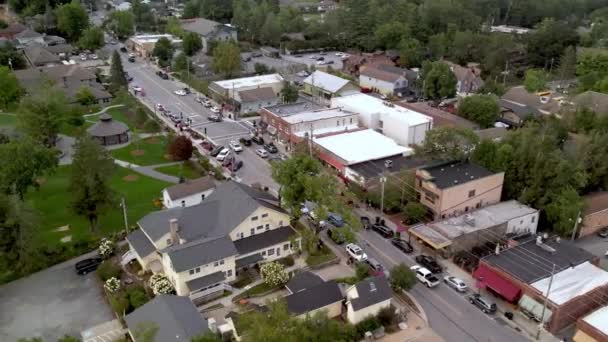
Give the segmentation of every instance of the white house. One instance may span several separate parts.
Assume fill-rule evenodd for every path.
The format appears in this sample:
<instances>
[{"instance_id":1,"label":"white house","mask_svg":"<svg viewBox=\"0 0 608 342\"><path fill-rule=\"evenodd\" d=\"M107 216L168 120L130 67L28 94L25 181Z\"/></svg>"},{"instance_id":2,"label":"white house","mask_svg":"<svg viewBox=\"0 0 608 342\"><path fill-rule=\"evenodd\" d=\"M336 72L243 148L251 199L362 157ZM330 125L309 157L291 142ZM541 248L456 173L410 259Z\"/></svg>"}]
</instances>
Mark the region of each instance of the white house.
<instances>
[{"instance_id":1,"label":"white house","mask_svg":"<svg viewBox=\"0 0 608 342\"><path fill-rule=\"evenodd\" d=\"M212 177L207 176L168 187L162 190L163 204L164 208L187 207L199 204L215 190L215 182Z\"/></svg>"},{"instance_id":2,"label":"white house","mask_svg":"<svg viewBox=\"0 0 608 342\"><path fill-rule=\"evenodd\" d=\"M196 18L192 19L186 19L181 21L182 27L185 31L196 33L201 37L202 47L202 51L206 53L209 49L209 44L214 41L220 42L232 40L236 42L237 40L237 29L231 25L223 24L210 20L202 18Z\"/></svg>"},{"instance_id":3,"label":"white house","mask_svg":"<svg viewBox=\"0 0 608 342\"><path fill-rule=\"evenodd\" d=\"M433 128L433 119L430 117L415 111L390 103L369 95L361 93L356 93L350 95L332 98L332 107L338 107L355 113L359 113L359 123L363 126L367 128L373 129L392 139L402 146L407 146L421 144L424 140L426 136L426 132Z\"/></svg>"},{"instance_id":4,"label":"white house","mask_svg":"<svg viewBox=\"0 0 608 342\"><path fill-rule=\"evenodd\" d=\"M390 307L391 303L392 291L386 278L384 276L380 277L371 277L357 283L346 290L346 317L350 324L356 324L368 317L377 315L381 309Z\"/></svg>"},{"instance_id":5,"label":"white house","mask_svg":"<svg viewBox=\"0 0 608 342\"><path fill-rule=\"evenodd\" d=\"M359 91L358 87L348 80L322 71L316 70L309 76L303 80L304 87L303 92L313 97L322 103L329 104L332 98L338 97L347 94L355 93Z\"/></svg>"},{"instance_id":6,"label":"white house","mask_svg":"<svg viewBox=\"0 0 608 342\"><path fill-rule=\"evenodd\" d=\"M361 67L359 78L359 84L362 88L366 88L387 96L397 96L400 94L404 94L408 89L409 83L406 77L406 70L393 66L382 64L378 65L372 65Z\"/></svg>"}]
</instances>

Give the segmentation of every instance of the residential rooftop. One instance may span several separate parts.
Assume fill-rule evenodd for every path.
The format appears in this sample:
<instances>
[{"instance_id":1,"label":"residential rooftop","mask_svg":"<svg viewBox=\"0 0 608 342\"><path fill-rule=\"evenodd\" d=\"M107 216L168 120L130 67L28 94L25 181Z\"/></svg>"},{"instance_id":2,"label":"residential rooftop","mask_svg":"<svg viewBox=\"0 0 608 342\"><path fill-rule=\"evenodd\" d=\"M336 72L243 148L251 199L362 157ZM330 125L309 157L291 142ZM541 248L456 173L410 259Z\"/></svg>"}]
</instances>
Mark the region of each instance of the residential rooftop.
<instances>
[{"instance_id":1,"label":"residential rooftop","mask_svg":"<svg viewBox=\"0 0 608 342\"><path fill-rule=\"evenodd\" d=\"M389 299L392 297L392 290L385 276L380 277L370 277L355 284L354 286L356 290L356 297L352 295L349 299L354 310L357 311L368 307L372 305L380 303Z\"/></svg>"},{"instance_id":2,"label":"residential rooftop","mask_svg":"<svg viewBox=\"0 0 608 342\"><path fill-rule=\"evenodd\" d=\"M463 184L493 175L494 173L479 165L469 162L452 161L452 162L426 167L422 169L430 175L429 181L433 182L437 188L444 189Z\"/></svg>"},{"instance_id":3,"label":"residential rooftop","mask_svg":"<svg viewBox=\"0 0 608 342\"><path fill-rule=\"evenodd\" d=\"M311 311L322 308L328 305L341 301L343 296L339 286L334 280L322 283L306 289L306 290L291 294L285 297L287 304L288 311L293 314L298 315L304 314Z\"/></svg>"},{"instance_id":4,"label":"residential rooftop","mask_svg":"<svg viewBox=\"0 0 608 342\"><path fill-rule=\"evenodd\" d=\"M291 124L301 123L342 117L354 115L355 113L337 108L331 108L327 109L321 109L313 111L307 111L283 117L285 121Z\"/></svg>"},{"instance_id":5,"label":"residential rooftop","mask_svg":"<svg viewBox=\"0 0 608 342\"><path fill-rule=\"evenodd\" d=\"M394 118L404 121L410 126L415 126L428 123L432 123L433 119L430 117L413 110L392 104L384 101L376 97L361 93L356 93L348 95L332 98L332 106L337 107L343 107L350 110L354 110L362 115L370 116L371 115L376 115L380 113L384 115L390 115Z\"/></svg>"},{"instance_id":6,"label":"residential rooftop","mask_svg":"<svg viewBox=\"0 0 608 342\"><path fill-rule=\"evenodd\" d=\"M458 127L474 129L480 128L477 124L464 118L446 111L431 106L425 102L408 103L403 101L396 104L397 105L432 118L434 126L441 126Z\"/></svg>"},{"instance_id":7,"label":"residential rooftop","mask_svg":"<svg viewBox=\"0 0 608 342\"><path fill-rule=\"evenodd\" d=\"M299 102L274 105L263 108L275 115L280 117L287 116L303 112L309 111L313 111L326 108L322 106L312 102L304 101Z\"/></svg>"},{"instance_id":8,"label":"residential rooftop","mask_svg":"<svg viewBox=\"0 0 608 342\"><path fill-rule=\"evenodd\" d=\"M316 274L309 271L305 271L297 273L293 276L285 286L291 293L295 293L300 292L318 285L324 283L324 281L321 277Z\"/></svg>"},{"instance_id":9,"label":"residential rooftop","mask_svg":"<svg viewBox=\"0 0 608 342\"><path fill-rule=\"evenodd\" d=\"M309 76L302 81L306 84L309 84L313 86L327 91L331 93L337 92L349 83L350 81L346 79L327 73L322 71L316 70Z\"/></svg>"},{"instance_id":10,"label":"residential rooftop","mask_svg":"<svg viewBox=\"0 0 608 342\"><path fill-rule=\"evenodd\" d=\"M209 190L215 187L215 182L213 178L209 176L205 176L168 187L165 190L168 194L171 199L174 200L182 198L202 192Z\"/></svg>"},{"instance_id":11,"label":"residential rooftop","mask_svg":"<svg viewBox=\"0 0 608 342\"><path fill-rule=\"evenodd\" d=\"M271 74L248 77L233 79L219 81L213 82L218 86L225 89L236 89L248 87L260 87L264 85L271 84L279 82L283 82L284 80L279 74L275 73L276 74Z\"/></svg>"}]
</instances>

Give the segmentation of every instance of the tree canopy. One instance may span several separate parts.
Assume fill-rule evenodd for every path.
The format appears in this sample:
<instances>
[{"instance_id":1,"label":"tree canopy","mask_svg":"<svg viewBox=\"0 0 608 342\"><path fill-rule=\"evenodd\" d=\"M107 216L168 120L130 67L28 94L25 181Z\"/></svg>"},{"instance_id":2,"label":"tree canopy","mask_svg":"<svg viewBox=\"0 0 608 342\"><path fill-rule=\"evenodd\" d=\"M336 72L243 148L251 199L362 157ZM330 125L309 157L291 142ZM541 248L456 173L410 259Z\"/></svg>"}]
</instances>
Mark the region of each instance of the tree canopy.
<instances>
[{"instance_id":1,"label":"tree canopy","mask_svg":"<svg viewBox=\"0 0 608 342\"><path fill-rule=\"evenodd\" d=\"M424 80L423 92L425 97L430 99L437 100L454 97L456 93L456 88L457 80L450 68L447 64L440 62L428 62L423 65L422 76Z\"/></svg>"},{"instance_id":2,"label":"tree canopy","mask_svg":"<svg viewBox=\"0 0 608 342\"><path fill-rule=\"evenodd\" d=\"M458 114L478 124L483 128L491 127L498 118L500 112L500 108L496 97L492 95L472 95L462 99L458 105Z\"/></svg>"},{"instance_id":3,"label":"tree canopy","mask_svg":"<svg viewBox=\"0 0 608 342\"><path fill-rule=\"evenodd\" d=\"M104 46L105 43L104 34L100 27L90 27L85 29L80 38L78 42L79 47L83 49L94 50L98 49Z\"/></svg>"},{"instance_id":4,"label":"tree canopy","mask_svg":"<svg viewBox=\"0 0 608 342\"><path fill-rule=\"evenodd\" d=\"M118 52L119 51L114 51L112 57L110 71L110 85L109 89L115 94L122 89L126 89L128 82L122 65L122 61Z\"/></svg>"},{"instance_id":5,"label":"tree canopy","mask_svg":"<svg viewBox=\"0 0 608 342\"><path fill-rule=\"evenodd\" d=\"M169 66L173 56L173 47L170 40L165 37L161 37L156 43L152 52L152 55L157 58L160 65L163 66Z\"/></svg>"},{"instance_id":6,"label":"tree canopy","mask_svg":"<svg viewBox=\"0 0 608 342\"><path fill-rule=\"evenodd\" d=\"M225 75L226 77L230 77L236 73L241 70L241 61L240 50L238 46L235 42L231 41L219 42L213 50L213 69L216 73L220 73Z\"/></svg>"},{"instance_id":7,"label":"tree canopy","mask_svg":"<svg viewBox=\"0 0 608 342\"><path fill-rule=\"evenodd\" d=\"M89 18L85 8L79 1L75 0L71 2L60 6L56 9L57 25L57 29L66 34L68 39L75 42L80 38L83 32L89 25Z\"/></svg>"},{"instance_id":8,"label":"tree canopy","mask_svg":"<svg viewBox=\"0 0 608 342\"><path fill-rule=\"evenodd\" d=\"M68 102L64 93L60 90L47 83L38 88L23 98L18 109L18 124L22 130L36 141L50 147L55 145L60 128L69 109Z\"/></svg>"},{"instance_id":9,"label":"tree canopy","mask_svg":"<svg viewBox=\"0 0 608 342\"><path fill-rule=\"evenodd\" d=\"M183 34L182 40L182 47L184 52L189 56L193 55L202 49L202 43L201 39L199 35L193 32L187 32Z\"/></svg>"},{"instance_id":10,"label":"tree canopy","mask_svg":"<svg viewBox=\"0 0 608 342\"><path fill-rule=\"evenodd\" d=\"M0 109L6 109L9 104L18 102L19 100L25 92L14 75L14 74L10 72L9 68L0 65L0 84L3 84L0 88Z\"/></svg>"}]
</instances>

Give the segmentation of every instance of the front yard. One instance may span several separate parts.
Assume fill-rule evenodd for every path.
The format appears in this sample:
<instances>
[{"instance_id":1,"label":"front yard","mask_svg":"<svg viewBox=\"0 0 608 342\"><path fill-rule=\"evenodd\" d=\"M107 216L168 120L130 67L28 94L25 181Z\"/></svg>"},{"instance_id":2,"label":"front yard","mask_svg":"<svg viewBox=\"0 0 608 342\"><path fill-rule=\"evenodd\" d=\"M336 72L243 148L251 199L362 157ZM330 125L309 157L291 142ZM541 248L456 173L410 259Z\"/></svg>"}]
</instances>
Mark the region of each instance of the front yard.
<instances>
[{"instance_id":1,"label":"front yard","mask_svg":"<svg viewBox=\"0 0 608 342\"><path fill-rule=\"evenodd\" d=\"M134 141L125 147L111 151L112 156L116 159L141 166L161 164L171 162L170 156L166 153L168 138L164 136L153 136L138 141Z\"/></svg>"},{"instance_id":2,"label":"front yard","mask_svg":"<svg viewBox=\"0 0 608 342\"><path fill-rule=\"evenodd\" d=\"M186 179L194 179L202 177L204 175L189 161L173 165L159 167L154 169L157 171L165 174L170 175L177 177L183 176Z\"/></svg>"},{"instance_id":3,"label":"front yard","mask_svg":"<svg viewBox=\"0 0 608 342\"><path fill-rule=\"evenodd\" d=\"M306 259L306 264L309 266L317 266L322 264L333 260L337 258L335 254L331 251L331 249L324 245L321 249L313 254L310 254Z\"/></svg>"}]
</instances>

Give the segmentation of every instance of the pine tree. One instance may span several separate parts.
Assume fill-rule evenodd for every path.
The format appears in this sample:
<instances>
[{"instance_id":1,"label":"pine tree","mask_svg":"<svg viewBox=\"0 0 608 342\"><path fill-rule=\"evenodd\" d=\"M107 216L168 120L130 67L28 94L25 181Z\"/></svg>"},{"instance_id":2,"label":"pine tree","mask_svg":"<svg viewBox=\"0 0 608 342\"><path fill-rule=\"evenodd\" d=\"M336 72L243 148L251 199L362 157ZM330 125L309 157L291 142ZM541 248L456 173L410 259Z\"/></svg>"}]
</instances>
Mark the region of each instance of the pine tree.
<instances>
[{"instance_id":1,"label":"pine tree","mask_svg":"<svg viewBox=\"0 0 608 342\"><path fill-rule=\"evenodd\" d=\"M110 74L110 91L115 94L122 88L126 88L128 83L125 74L120 56L118 52L115 50L112 59Z\"/></svg>"}]
</instances>

